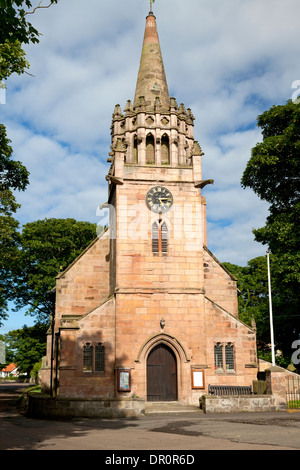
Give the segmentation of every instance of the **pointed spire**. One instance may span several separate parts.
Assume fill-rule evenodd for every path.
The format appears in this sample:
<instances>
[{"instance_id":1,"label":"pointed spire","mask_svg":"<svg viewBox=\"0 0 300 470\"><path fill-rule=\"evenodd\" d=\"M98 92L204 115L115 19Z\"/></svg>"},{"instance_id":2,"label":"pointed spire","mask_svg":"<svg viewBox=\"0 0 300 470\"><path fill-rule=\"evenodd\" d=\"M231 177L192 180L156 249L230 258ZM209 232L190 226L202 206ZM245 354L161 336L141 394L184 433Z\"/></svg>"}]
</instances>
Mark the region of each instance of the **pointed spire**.
<instances>
[{"instance_id":1,"label":"pointed spire","mask_svg":"<svg viewBox=\"0 0 300 470\"><path fill-rule=\"evenodd\" d=\"M154 109L156 97L160 97L161 110L169 110L170 104L170 100L167 82L164 67L157 30L156 19L151 10L146 19L146 24L143 45L137 82L134 103L134 108L141 106L140 102L144 103L144 109L149 111ZM145 98L140 101L140 97Z\"/></svg>"}]
</instances>

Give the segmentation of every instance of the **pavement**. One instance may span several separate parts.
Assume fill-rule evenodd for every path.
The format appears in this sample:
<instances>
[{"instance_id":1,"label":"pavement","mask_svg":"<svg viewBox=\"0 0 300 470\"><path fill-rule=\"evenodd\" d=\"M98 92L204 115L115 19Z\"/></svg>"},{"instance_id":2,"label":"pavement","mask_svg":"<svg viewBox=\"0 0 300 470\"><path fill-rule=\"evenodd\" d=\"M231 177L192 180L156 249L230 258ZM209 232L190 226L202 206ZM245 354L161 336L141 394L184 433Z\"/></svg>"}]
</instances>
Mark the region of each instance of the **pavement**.
<instances>
[{"instance_id":1,"label":"pavement","mask_svg":"<svg viewBox=\"0 0 300 470\"><path fill-rule=\"evenodd\" d=\"M130 466L142 468L142 464L154 464L146 457L138 464L133 461L116 460L125 456L143 455L143 451L154 456L159 454L163 456L175 454L182 456L182 464L186 455L194 456L194 464L200 464L203 457L202 450L300 450L300 412L290 413L286 411L262 413L205 414L197 407L184 406L174 402L170 403L147 404L146 415L139 418L117 419L92 419L76 418L64 421L32 419L22 415L17 405L17 399L22 389L21 385L13 389L0 384L0 450L12 451L19 450L87 450L102 451L99 455L99 461L108 464L126 464ZM160 464L169 464L166 460Z\"/></svg>"}]
</instances>

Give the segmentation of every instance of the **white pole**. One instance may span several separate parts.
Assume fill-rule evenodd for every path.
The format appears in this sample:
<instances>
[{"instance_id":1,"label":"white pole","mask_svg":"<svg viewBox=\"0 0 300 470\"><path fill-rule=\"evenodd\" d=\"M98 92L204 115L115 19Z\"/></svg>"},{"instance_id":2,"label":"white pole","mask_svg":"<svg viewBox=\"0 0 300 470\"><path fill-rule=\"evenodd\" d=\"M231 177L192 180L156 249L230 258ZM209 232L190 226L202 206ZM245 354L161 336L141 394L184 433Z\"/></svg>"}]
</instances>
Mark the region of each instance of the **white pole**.
<instances>
[{"instance_id":1,"label":"white pole","mask_svg":"<svg viewBox=\"0 0 300 470\"><path fill-rule=\"evenodd\" d=\"M272 366L276 366L275 361L274 340L273 321L272 307L272 303L271 284L270 268L269 255L269 251L267 251L267 256L268 274L268 278L269 298L269 302L270 322L270 329L271 341L272 361Z\"/></svg>"}]
</instances>

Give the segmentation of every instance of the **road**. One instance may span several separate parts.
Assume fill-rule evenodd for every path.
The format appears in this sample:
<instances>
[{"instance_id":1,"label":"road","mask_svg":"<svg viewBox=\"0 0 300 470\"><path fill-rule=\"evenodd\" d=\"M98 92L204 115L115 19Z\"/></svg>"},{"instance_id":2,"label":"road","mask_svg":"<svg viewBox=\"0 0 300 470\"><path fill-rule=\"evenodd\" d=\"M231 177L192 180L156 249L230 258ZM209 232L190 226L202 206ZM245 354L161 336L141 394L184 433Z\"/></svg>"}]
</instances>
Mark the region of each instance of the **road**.
<instances>
[{"instance_id":1,"label":"road","mask_svg":"<svg viewBox=\"0 0 300 470\"><path fill-rule=\"evenodd\" d=\"M122 451L126 450L130 452L145 450L160 452L163 456L167 450L179 452L210 450L300 450L300 412L248 413L206 415L200 411L196 413L182 413L150 415L134 419L75 419L66 421L33 419L23 416L16 405L17 399L24 387L22 384L0 384L0 450L102 450L101 455L105 458L114 455L114 459L123 455Z\"/></svg>"}]
</instances>

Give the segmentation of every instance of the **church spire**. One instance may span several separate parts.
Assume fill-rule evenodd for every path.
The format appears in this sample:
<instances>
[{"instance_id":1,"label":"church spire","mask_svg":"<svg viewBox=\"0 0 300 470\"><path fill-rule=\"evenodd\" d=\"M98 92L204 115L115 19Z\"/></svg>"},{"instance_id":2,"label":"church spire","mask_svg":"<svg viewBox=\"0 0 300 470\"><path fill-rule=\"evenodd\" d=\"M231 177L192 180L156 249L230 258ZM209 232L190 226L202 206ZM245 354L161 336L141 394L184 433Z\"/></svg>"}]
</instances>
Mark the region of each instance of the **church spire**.
<instances>
[{"instance_id":1,"label":"church spire","mask_svg":"<svg viewBox=\"0 0 300 470\"><path fill-rule=\"evenodd\" d=\"M139 108L140 106L144 106L146 110L151 111L156 107L160 106L162 110L169 110L170 104L170 100L167 82L164 67L160 46L156 22L156 18L152 11L152 2L150 2L150 12L146 19L146 24L143 45L137 82L136 87L134 103L134 108Z\"/></svg>"}]
</instances>

